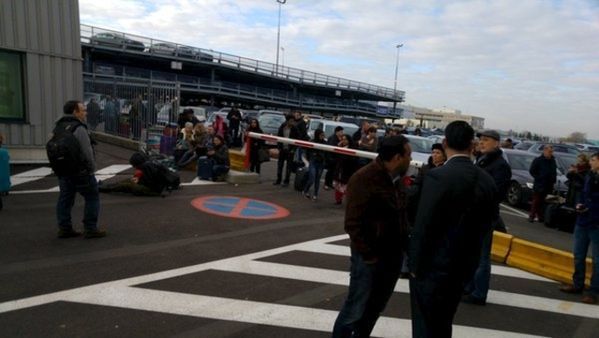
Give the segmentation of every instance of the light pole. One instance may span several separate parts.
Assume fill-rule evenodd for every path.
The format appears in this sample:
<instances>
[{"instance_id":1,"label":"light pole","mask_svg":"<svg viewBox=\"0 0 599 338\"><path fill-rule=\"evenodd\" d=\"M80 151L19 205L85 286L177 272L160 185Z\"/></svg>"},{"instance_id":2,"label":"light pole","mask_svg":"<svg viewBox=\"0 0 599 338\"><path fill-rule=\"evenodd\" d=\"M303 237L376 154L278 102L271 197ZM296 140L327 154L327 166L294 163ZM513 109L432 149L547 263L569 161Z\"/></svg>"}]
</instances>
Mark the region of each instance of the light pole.
<instances>
[{"instance_id":1,"label":"light pole","mask_svg":"<svg viewBox=\"0 0 599 338\"><path fill-rule=\"evenodd\" d=\"M281 13L281 9L282 5L286 3L287 0L275 0L279 3L278 20L277 40L276 59L276 72L278 73L279 58L280 32Z\"/></svg>"},{"instance_id":2,"label":"light pole","mask_svg":"<svg viewBox=\"0 0 599 338\"><path fill-rule=\"evenodd\" d=\"M394 95L396 95L397 87L398 68L399 60L399 52L401 47L403 47L403 44L397 44L396 47L397 51L396 56L395 75L394 82ZM397 100L394 100L393 109L393 114L395 114L396 110Z\"/></svg>"},{"instance_id":3,"label":"light pole","mask_svg":"<svg viewBox=\"0 0 599 338\"><path fill-rule=\"evenodd\" d=\"M284 67L285 59L285 51L284 47L280 47L281 53L281 66Z\"/></svg>"}]
</instances>

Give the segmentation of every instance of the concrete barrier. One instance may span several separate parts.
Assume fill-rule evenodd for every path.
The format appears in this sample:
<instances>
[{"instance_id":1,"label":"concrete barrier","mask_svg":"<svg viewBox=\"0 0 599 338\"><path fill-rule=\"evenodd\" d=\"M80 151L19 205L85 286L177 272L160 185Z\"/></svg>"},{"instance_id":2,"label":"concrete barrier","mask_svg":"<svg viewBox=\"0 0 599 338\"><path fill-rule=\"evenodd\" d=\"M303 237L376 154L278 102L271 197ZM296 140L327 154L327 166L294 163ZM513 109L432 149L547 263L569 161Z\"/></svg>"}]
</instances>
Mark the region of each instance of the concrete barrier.
<instances>
[{"instance_id":1,"label":"concrete barrier","mask_svg":"<svg viewBox=\"0 0 599 338\"><path fill-rule=\"evenodd\" d=\"M551 279L566 283L572 283L572 275L574 270L572 253L556 249L520 239L515 238L512 241L510 250L506 261L507 265L515 267ZM590 284L590 277L592 269L591 265L592 263L591 259L587 259L586 264L586 284Z\"/></svg>"},{"instance_id":2,"label":"concrete barrier","mask_svg":"<svg viewBox=\"0 0 599 338\"><path fill-rule=\"evenodd\" d=\"M245 153L242 152L237 150L229 150L229 155L230 165L230 169L242 172L246 172L248 170L245 166Z\"/></svg>"},{"instance_id":3,"label":"concrete barrier","mask_svg":"<svg viewBox=\"0 0 599 338\"><path fill-rule=\"evenodd\" d=\"M514 236L505 233L494 231L493 236L492 249L491 253L491 257L494 262L505 263L511 248L511 244Z\"/></svg>"}]
</instances>

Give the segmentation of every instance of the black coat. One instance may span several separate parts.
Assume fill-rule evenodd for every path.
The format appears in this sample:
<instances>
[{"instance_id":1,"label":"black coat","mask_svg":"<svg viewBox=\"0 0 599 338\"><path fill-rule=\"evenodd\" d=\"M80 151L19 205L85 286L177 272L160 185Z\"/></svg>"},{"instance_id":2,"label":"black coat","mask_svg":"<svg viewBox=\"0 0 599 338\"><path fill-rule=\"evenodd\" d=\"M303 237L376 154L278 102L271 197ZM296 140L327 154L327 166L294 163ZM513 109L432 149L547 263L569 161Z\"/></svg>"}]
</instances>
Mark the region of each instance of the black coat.
<instances>
[{"instance_id":1,"label":"black coat","mask_svg":"<svg viewBox=\"0 0 599 338\"><path fill-rule=\"evenodd\" d=\"M300 135L297 128L292 123L289 138L294 139L300 139ZM277 135L280 137L285 137L284 132L285 127L287 124L287 122L284 122L279 128ZM277 145L279 150L280 150L284 149L285 145L285 144L279 142ZM288 150L292 150L296 147L289 145L288 146Z\"/></svg>"},{"instance_id":2,"label":"black coat","mask_svg":"<svg viewBox=\"0 0 599 338\"><path fill-rule=\"evenodd\" d=\"M557 166L556 161L554 157L547 159L542 155L534 159L529 170L534 179L533 190L534 192L543 193L549 193L553 191L553 187L556 181L557 177Z\"/></svg>"},{"instance_id":3,"label":"black coat","mask_svg":"<svg viewBox=\"0 0 599 338\"><path fill-rule=\"evenodd\" d=\"M496 209L494 214L498 219L499 215L499 205L506 197L510 185L512 174L510 165L507 162L503 157L503 152L501 149L497 149L489 153L483 154L477 161L476 165L486 171L493 179L497 188L497 193L495 197Z\"/></svg>"},{"instance_id":4,"label":"black coat","mask_svg":"<svg viewBox=\"0 0 599 338\"><path fill-rule=\"evenodd\" d=\"M471 278L478 265L484 235L491 231L495 197L498 191L492 178L484 171L474 165L468 157L457 157L449 160L443 166L429 171L424 179L415 224L412 232L409 255L409 263L410 271L416 274L418 278L425 278L432 272L449 275L452 280L465 281Z\"/></svg>"}]
</instances>

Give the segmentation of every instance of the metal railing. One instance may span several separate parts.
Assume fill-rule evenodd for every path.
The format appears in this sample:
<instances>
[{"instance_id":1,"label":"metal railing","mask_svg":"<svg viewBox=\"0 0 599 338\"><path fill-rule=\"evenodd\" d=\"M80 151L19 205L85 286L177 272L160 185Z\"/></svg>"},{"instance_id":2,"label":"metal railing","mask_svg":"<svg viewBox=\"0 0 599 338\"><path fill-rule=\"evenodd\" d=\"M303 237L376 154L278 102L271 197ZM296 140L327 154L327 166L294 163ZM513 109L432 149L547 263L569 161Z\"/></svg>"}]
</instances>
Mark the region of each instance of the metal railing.
<instances>
[{"instance_id":1,"label":"metal railing","mask_svg":"<svg viewBox=\"0 0 599 338\"><path fill-rule=\"evenodd\" d=\"M212 81L208 79L199 77L195 78L187 75L181 78L174 78L181 81L165 81L148 78L143 78L124 75L109 75L90 73L84 73L84 83L90 88L97 86L104 86L110 88L120 86L134 86L142 88L163 87L177 87L181 91L228 96L243 99L283 106L316 110L333 111L348 113L359 113L374 114L378 111L376 105L347 100L316 96L295 95L290 91L279 90L223 81Z\"/></svg>"},{"instance_id":2,"label":"metal railing","mask_svg":"<svg viewBox=\"0 0 599 338\"><path fill-rule=\"evenodd\" d=\"M384 87L327 75L304 70L271 63L215 51L150 38L81 24L81 43L87 45L100 46L104 48L126 51L131 53L148 54L204 63L216 63L222 66L272 77L292 82L360 92L378 96L387 99L400 102L404 100L405 92Z\"/></svg>"}]
</instances>

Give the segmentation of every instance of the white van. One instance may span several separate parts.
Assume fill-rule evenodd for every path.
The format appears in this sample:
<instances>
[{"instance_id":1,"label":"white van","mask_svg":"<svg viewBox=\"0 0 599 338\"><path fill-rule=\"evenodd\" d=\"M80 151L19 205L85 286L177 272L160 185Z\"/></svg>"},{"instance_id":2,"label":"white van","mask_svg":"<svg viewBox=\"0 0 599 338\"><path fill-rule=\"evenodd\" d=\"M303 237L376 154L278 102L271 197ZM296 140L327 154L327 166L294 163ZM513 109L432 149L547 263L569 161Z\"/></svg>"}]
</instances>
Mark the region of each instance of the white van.
<instances>
[{"instance_id":1,"label":"white van","mask_svg":"<svg viewBox=\"0 0 599 338\"><path fill-rule=\"evenodd\" d=\"M352 123L349 123L336 121L321 119L313 119L309 121L308 130L308 134L311 140L314 136L314 131L317 129L322 129L324 132L327 139L333 135L336 127L341 126L344 130L344 134L350 135L350 138L360 127Z\"/></svg>"}]
</instances>

